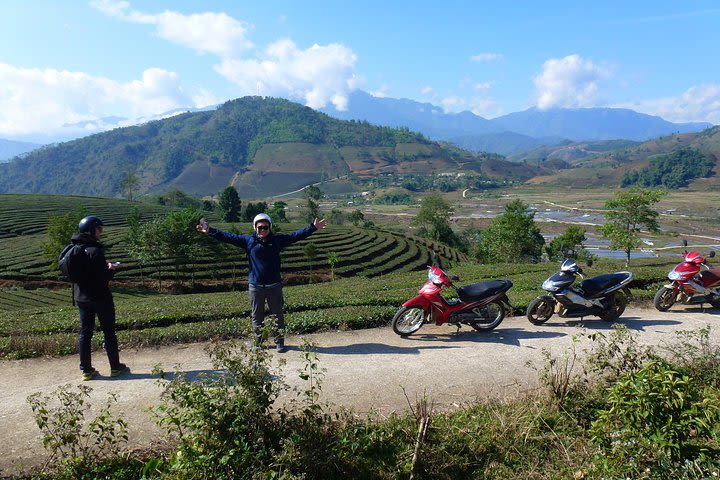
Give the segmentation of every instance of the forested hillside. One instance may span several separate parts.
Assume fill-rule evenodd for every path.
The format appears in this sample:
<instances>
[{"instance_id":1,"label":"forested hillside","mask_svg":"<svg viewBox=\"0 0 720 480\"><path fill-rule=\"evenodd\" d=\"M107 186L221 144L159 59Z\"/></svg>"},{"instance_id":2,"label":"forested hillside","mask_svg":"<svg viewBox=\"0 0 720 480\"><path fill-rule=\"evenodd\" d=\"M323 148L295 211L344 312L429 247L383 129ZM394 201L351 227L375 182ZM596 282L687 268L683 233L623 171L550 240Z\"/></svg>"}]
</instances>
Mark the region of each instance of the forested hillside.
<instances>
[{"instance_id":1,"label":"forested hillside","mask_svg":"<svg viewBox=\"0 0 720 480\"><path fill-rule=\"evenodd\" d=\"M117 129L61 144L47 146L0 167L0 193L38 193L119 196L128 177L139 194L177 186L197 195L216 193L231 182L253 186L266 182L265 194L270 194L279 187L300 187L319 180L321 176L331 178L357 170L364 171L422 159L437 169L454 162L452 153L421 135L402 128L377 127L364 122L338 120L298 104L277 98L243 97L226 103L215 110L187 113L137 126Z\"/></svg>"}]
</instances>

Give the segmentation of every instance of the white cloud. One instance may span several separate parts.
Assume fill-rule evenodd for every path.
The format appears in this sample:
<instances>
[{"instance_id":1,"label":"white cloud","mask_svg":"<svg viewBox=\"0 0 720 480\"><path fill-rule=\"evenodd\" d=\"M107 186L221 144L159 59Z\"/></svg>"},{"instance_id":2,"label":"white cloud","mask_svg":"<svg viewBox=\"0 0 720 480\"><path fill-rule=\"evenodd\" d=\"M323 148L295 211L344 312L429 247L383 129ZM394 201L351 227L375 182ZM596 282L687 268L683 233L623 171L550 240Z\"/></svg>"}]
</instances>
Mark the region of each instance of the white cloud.
<instances>
[{"instance_id":1,"label":"white cloud","mask_svg":"<svg viewBox=\"0 0 720 480\"><path fill-rule=\"evenodd\" d=\"M498 61L504 58L502 54L496 53L484 52L486 53L481 53L471 56L470 59L475 62L485 62Z\"/></svg>"},{"instance_id":2,"label":"white cloud","mask_svg":"<svg viewBox=\"0 0 720 480\"><path fill-rule=\"evenodd\" d=\"M370 92L372 96L379 98L385 98L388 96L389 92L389 87L387 84L383 84L380 88L374 91Z\"/></svg>"},{"instance_id":3,"label":"white cloud","mask_svg":"<svg viewBox=\"0 0 720 480\"><path fill-rule=\"evenodd\" d=\"M710 84L706 85L694 86L676 96L657 99L642 100L636 102L612 105L619 108L629 108L641 112L658 116L666 120L674 122L686 122L703 121L715 124L720 124L720 84Z\"/></svg>"},{"instance_id":4,"label":"white cloud","mask_svg":"<svg viewBox=\"0 0 720 480\"><path fill-rule=\"evenodd\" d=\"M543 65L543 72L533 78L536 91L536 104L538 108L545 109L555 107L588 107L596 105L599 97L599 88L602 81L611 76L611 70L583 59L578 55L570 55L563 58L547 60Z\"/></svg>"},{"instance_id":5,"label":"white cloud","mask_svg":"<svg viewBox=\"0 0 720 480\"><path fill-rule=\"evenodd\" d=\"M137 117L156 114L177 108L193 105L193 101L181 88L178 76L173 72L155 68L146 69L140 78L127 83L119 83L107 78L92 76L85 73L51 69L28 69L0 63L0 136L10 137L26 135L35 132L60 132L63 125L85 122L93 122L99 118L114 115Z\"/></svg>"},{"instance_id":6,"label":"white cloud","mask_svg":"<svg viewBox=\"0 0 720 480\"><path fill-rule=\"evenodd\" d=\"M456 112L461 110L465 108L466 103L464 99L456 95L450 95L441 99L441 104L445 112L445 113Z\"/></svg>"},{"instance_id":7,"label":"white cloud","mask_svg":"<svg viewBox=\"0 0 720 480\"><path fill-rule=\"evenodd\" d=\"M157 36L199 52L217 55L220 61L213 69L237 87L236 95L266 95L287 97L303 101L312 108L321 108L330 103L340 110L347 109L348 95L363 80L354 73L357 57L350 49L341 44L315 45L305 49L299 48L291 39L280 39L261 49L257 49L247 37L248 25L223 13L209 12L187 15L171 11L165 11L159 14L148 14L132 10L129 3L110 0L93 0L92 5L107 15L129 22L155 25Z\"/></svg>"},{"instance_id":8,"label":"white cloud","mask_svg":"<svg viewBox=\"0 0 720 480\"><path fill-rule=\"evenodd\" d=\"M105 14L128 22L154 25L158 36L164 39L200 52L214 54L224 57L228 57L244 50L250 49L254 46L246 37L248 26L224 13L208 12L186 15L167 10L159 14L146 14L131 9L128 2L118 2L110 0L94 0L90 4Z\"/></svg>"},{"instance_id":9,"label":"white cloud","mask_svg":"<svg viewBox=\"0 0 720 480\"><path fill-rule=\"evenodd\" d=\"M502 114L502 110L494 99L488 96L482 97L474 97L470 102L470 111L474 114L486 118L493 118Z\"/></svg>"},{"instance_id":10,"label":"white cloud","mask_svg":"<svg viewBox=\"0 0 720 480\"><path fill-rule=\"evenodd\" d=\"M481 83L477 83L472 87L476 90L481 91L486 91L490 89L492 85L490 82L479 82Z\"/></svg>"},{"instance_id":11,"label":"white cloud","mask_svg":"<svg viewBox=\"0 0 720 480\"><path fill-rule=\"evenodd\" d=\"M430 86L424 86L420 88L420 93L425 96L430 95L431 95L434 93L434 89Z\"/></svg>"},{"instance_id":12,"label":"white cloud","mask_svg":"<svg viewBox=\"0 0 720 480\"><path fill-rule=\"evenodd\" d=\"M338 110L347 109L347 94L357 82L353 70L358 57L350 49L340 44L332 44L321 46L316 44L305 50L299 48L290 40L284 39L276 42L267 47L260 57L252 59L225 59L215 67L217 72L237 86L241 95L255 95L286 96L303 99L308 107L320 108L331 102Z\"/></svg>"}]
</instances>

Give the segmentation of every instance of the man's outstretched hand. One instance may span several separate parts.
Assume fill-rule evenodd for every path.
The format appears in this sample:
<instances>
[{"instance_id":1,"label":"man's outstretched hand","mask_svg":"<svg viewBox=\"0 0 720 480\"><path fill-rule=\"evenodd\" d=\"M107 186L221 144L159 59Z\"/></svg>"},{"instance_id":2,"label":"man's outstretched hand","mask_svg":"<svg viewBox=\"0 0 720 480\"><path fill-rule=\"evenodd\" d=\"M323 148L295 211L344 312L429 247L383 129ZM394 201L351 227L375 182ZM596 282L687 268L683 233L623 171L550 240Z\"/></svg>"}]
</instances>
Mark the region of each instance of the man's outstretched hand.
<instances>
[{"instance_id":1,"label":"man's outstretched hand","mask_svg":"<svg viewBox=\"0 0 720 480\"><path fill-rule=\"evenodd\" d=\"M197 224L196 227L196 231L203 234L208 234L209 232L209 226L206 224Z\"/></svg>"},{"instance_id":2,"label":"man's outstretched hand","mask_svg":"<svg viewBox=\"0 0 720 480\"><path fill-rule=\"evenodd\" d=\"M325 219L321 219L315 218L313 222L313 226L314 226L319 230L324 229L327 225L327 220Z\"/></svg>"}]
</instances>

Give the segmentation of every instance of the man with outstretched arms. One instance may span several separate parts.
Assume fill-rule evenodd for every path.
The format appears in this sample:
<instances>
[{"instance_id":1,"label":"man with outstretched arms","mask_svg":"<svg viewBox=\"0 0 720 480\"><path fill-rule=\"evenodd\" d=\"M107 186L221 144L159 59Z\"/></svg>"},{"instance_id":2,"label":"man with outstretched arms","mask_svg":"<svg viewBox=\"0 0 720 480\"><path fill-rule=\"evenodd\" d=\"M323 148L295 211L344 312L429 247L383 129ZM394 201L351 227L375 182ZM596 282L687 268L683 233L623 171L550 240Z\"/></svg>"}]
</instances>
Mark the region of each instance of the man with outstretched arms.
<instances>
[{"instance_id":1,"label":"man with outstretched arms","mask_svg":"<svg viewBox=\"0 0 720 480\"><path fill-rule=\"evenodd\" d=\"M252 325L256 346L263 342L264 311L266 301L271 314L276 315L276 334L275 341L277 352L285 353L283 303L280 253L283 248L306 238L319 229L325 228L328 222L324 219L315 219L311 225L288 234L276 234L272 232L272 222L268 214L262 213L255 216L253 220L254 233L250 235L239 235L221 231L210 227L206 222L202 221L196 226L196 230L220 241L239 246L247 253L248 263L248 287L251 310Z\"/></svg>"}]
</instances>

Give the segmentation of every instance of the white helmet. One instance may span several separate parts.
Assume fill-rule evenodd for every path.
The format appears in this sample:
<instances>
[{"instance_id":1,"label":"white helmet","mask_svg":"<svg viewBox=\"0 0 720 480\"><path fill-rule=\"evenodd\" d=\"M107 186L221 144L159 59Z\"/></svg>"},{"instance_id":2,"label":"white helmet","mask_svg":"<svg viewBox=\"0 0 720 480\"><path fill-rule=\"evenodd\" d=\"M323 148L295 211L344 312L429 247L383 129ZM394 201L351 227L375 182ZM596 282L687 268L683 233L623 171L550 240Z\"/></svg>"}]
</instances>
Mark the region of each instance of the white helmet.
<instances>
[{"instance_id":1,"label":"white helmet","mask_svg":"<svg viewBox=\"0 0 720 480\"><path fill-rule=\"evenodd\" d=\"M255 228L258 221L266 221L269 223L271 230L272 228L272 221L269 215L268 215L264 213L260 213L255 216L253 220L253 228Z\"/></svg>"}]
</instances>

